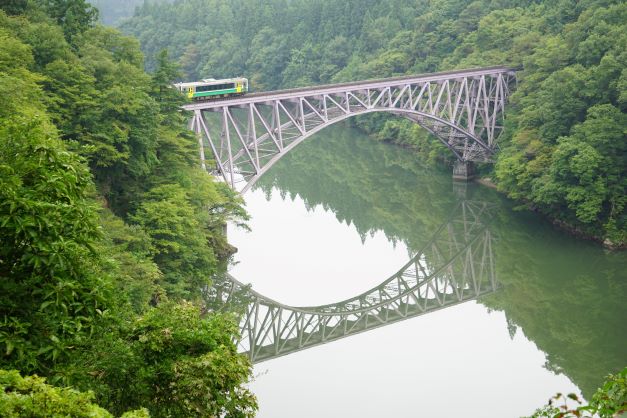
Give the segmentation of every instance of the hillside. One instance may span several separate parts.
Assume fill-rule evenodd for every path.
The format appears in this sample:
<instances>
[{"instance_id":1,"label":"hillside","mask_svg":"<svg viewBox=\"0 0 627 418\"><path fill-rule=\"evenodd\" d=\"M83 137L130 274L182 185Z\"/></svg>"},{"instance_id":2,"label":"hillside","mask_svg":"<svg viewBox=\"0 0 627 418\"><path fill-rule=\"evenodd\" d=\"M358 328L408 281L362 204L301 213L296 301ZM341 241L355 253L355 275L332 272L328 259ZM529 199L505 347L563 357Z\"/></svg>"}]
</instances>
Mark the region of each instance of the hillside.
<instances>
[{"instance_id":1,"label":"hillside","mask_svg":"<svg viewBox=\"0 0 627 418\"><path fill-rule=\"evenodd\" d=\"M627 103L627 6L623 1L600 0L574 1L564 0L526 1L490 0L465 1L457 0L424 1L404 0L381 1L283 0L180 0L168 5L147 3L138 9L137 14L122 26L123 31L137 36L147 57L166 47L182 68L184 79L246 75L254 89L259 90L499 64L523 66L516 94L512 97L497 163L481 169L498 182L499 189L523 204L589 236L594 236L613 246L625 245L627 234L627 221L625 212L627 177L626 107ZM360 127L380 139L416 148L427 159L450 162L451 156L422 131L407 122L385 117L375 117L357 122ZM149 59L147 67L153 69L155 62Z\"/></svg>"},{"instance_id":2,"label":"hillside","mask_svg":"<svg viewBox=\"0 0 627 418\"><path fill-rule=\"evenodd\" d=\"M17 372L0 371L0 416L112 416L134 408L134 417L187 416L194 412L207 416L225 415L252 416L256 408L256 398L243 386L250 378L251 364L236 352L237 321L231 316L206 310L203 291L223 266L230 251L222 227L228 220L245 221L242 200L199 168L195 137L186 129L186 117L178 111L183 99L169 86L178 73L165 54L160 54L156 71L149 75L143 71L143 56L135 39L96 24L97 11L81 0L45 2L16 0L0 6L0 322L0 368L47 378L54 388L35 377L22 379Z\"/></svg>"}]
</instances>

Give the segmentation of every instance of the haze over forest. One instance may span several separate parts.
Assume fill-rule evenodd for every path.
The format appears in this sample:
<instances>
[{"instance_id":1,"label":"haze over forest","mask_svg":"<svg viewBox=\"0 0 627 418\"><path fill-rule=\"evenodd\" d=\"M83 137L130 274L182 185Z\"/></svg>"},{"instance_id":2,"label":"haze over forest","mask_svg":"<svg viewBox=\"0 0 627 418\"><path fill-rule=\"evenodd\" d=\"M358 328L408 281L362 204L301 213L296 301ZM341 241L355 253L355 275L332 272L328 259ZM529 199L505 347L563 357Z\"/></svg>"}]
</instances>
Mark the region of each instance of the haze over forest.
<instances>
[{"instance_id":1,"label":"haze over forest","mask_svg":"<svg viewBox=\"0 0 627 418\"><path fill-rule=\"evenodd\" d=\"M508 65L524 68L507 112L506 127L496 165L483 167L487 176L492 177L506 194L576 229L617 245L625 243L627 223L625 212L627 152L625 137L627 96L626 36L627 7L623 1L516 0L441 1L393 0L389 1L355 0L340 2L329 0L241 0L226 2L219 0L188 0L171 3L149 2L138 8L136 15L123 23L120 29L139 38L148 69L154 68L154 56L165 47L182 68L184 80L216 77L247 76L256 91L493 65ZM356 122L358 126L382 140L415 147L424 158L450 162L453 154L410 122L380 115Z\"/></svg>"},{"instance_id":2,"label":"haze over forest","mask_svg":"<svg viewBox=\"0 0 627 418\"><path fill-rule=\"evenodd\" d=\"M254 416L259 406L249 386L253 370L249 360L237 353L238 315L210 309L207 289L226 269L233 252L224 228L227 223L244 224L250 219L241 196L200 169L196 136L187 128L188 116L179 109L188 100L171 87L174 81L239 76L247 77L254 91L496 65L519 67L517 89L511 97L496 163L479 166L481 176L491 178L503 195L572 231L610 247L624 247L627 240L627 3L620 0L179 0L173 1L93 0L100 12L84 0L11 0L0 3L0 353L0 416L50 416L58 409L72 416L123 417ZM625 279L599 268L599 275L582 276L577 283L590 290L574 304L559 282L544 283L537 277L511 276L510 294L489 306L511 312L510 319L537 336L538 345L553 348L577 340L565 353L569 358L550 357L550 365L567 365L588 395L620 357L620 348L594 351L595 368L579 368L581 348L603 338L602 329L586 330L599 322L624 324L620 303ZM398 145L428 164L446 167L453 163L451 152L414 123L388 116L369 116L350 121L354 127L389 146ZM570 303L586 314L576 332L552 323L545 335L542 313L567 321L576 317L559 303ZM513 265L523 256L514 252L503 257ZM542 299L545 287L551 289L554 299ZM356 184L365 185L364 178L345 177ZM381 213L374 225L390 223ZM548 305L542 312L535 309L541 299ZM359 220L362 233L371 223ZM333 156L319 155L313 157L333 161Z\"/></svg>"}]
</instances>

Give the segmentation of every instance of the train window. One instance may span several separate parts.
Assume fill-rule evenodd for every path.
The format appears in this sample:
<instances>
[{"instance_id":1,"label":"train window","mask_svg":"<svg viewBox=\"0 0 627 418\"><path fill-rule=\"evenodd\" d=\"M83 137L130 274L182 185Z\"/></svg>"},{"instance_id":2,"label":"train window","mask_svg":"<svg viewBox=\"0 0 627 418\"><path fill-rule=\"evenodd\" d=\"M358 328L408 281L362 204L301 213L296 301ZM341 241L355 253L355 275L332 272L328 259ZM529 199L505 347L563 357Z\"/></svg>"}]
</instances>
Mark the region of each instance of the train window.
<instances>
[{"instance_id":1,"label":"train window","mask_svg":"<svg viewBox=\"0 0 627 418\"><path fill-rule=\"evenodd\" d=\"M197 86L196 89L197 92L213 91L218 90L232 89L236 87L234 83L229 83L227 84L218 84L201 86Z\"/></svg>"}]
</instances>

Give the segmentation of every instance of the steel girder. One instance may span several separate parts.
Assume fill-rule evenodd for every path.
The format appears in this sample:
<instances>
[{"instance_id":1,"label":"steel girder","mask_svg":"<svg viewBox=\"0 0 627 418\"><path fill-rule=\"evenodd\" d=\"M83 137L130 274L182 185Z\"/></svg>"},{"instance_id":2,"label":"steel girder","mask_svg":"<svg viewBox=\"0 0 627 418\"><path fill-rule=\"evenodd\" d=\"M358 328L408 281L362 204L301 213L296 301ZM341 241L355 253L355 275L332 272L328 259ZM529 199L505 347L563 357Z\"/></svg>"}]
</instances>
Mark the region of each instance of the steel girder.
<instances>
[{"instance_id":1,"label":"steel girder","mask_svg":"<svg viewBox=\"0 0 627 418\"><path fill-rule=\"evenodd\" d=\"M194 112L190 128L198 133L202 165L215 175L224 179L233 189L244 192L254 184L260 176L285 154L310 136L332 124L353 116L376 112L394 113L414 121L436 136L460 161L491 162L497 146L497 140L503 128L504 108L515 80L515 70L505 67L493 67L486 69L464 70L426 75L412 76L252 94L235 98L190 104L183 107ZM204 160L207 147L211 150L212 161Z\"/></svg>"},{"instance_id":2,"label":"steel girder","mask_svg":"<svg viewBox=\"0 0 627 418\"><path fill-rule=\"evenodd\" d=\"M210 290L208 300L218 300L222 306L241 312L239 350L246 353L253 363L260 362L359 333L464 302L495 291L497 287L491 234L486 223L490 216L491 205L484 202L462 201L429 241L397 272L375 288L347 300L323 306L293 307L282 304L255 292L230 276Z\"/></svg>"}]
</instances>

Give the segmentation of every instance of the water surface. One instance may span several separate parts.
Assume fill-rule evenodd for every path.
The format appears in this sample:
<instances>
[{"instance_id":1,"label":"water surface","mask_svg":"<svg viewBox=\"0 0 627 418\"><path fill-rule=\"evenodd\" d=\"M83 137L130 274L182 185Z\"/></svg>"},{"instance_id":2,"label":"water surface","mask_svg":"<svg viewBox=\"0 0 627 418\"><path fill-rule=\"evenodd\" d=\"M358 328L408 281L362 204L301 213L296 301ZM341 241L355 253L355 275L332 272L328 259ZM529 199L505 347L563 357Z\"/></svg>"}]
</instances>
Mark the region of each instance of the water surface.
<instances>
[{"instance_id":1,"label":"water surface","mask_svg":"<svg viewBox=\"0 0 627 418\"><path fill-rule=\"evenodd\" d=\"M260 417L417 417L515 417L531 413L556 392L575 392L589 398L606 374L627 365L626 302L627 261L624 253L610 253L591 243L573 239L534 214L515 210L512 204L490 189L470 186L466 189L454 187L449 173L422 164L411 151L377 142L342 124L325 130L296 148L273 167L245 197L251 216L251 233L229 226L229 241L239 249L231 274L258 292L283 303L298 306L320 305L346 299L372 288L393 274L447 222L459 221L459 215L450 220L461 200L491 204L489 228L498 290L481 298L254 365L256 377L251 387L260 400Z\"/></svg>"}]
</instances>

